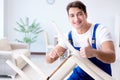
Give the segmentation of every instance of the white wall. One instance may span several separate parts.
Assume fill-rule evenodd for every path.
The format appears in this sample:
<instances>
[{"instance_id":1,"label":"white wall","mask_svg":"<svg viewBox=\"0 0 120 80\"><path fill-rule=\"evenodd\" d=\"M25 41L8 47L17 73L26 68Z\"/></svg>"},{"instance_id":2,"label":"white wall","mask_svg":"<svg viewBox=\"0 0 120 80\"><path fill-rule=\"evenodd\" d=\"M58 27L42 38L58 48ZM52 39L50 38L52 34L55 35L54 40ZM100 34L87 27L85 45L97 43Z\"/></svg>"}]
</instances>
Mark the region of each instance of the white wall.
<instances>
[{"instance_id":1,"label":"white wall","mask_svg":"<svg viewBox=\"0 0 120 80\"><path fill-rule=\"evenodd\" d=\"M4 18L3 20L4 13L3 9L4 7L4 1L2 0L0 0L0 38L2 38L4 34L3 33L4 31L3 26Z\"/></svg>"},{"instance_id":2,"label":"white wall","mask_svg":"<svg viewBox=\"0 0 120 80\"><path fill-rule=\"evenodd\" d=\"M120 61L120 14L119 14L115 16L115 39L116 51L117 55L116 53L117 56L117 60L119 58Z\"/></svg>"},{"instance_id":3,"label":"white wall","mask_svg":"<svg viewBox=\"0 0 120 80\"><path fill-rule=\"evenodd\" d=\"M19 19L20 18L30 17L33 21L33 19L37 19L38 22L40 22L41 26L42 27L49 33L51 41L52 44L53 42L53 36L58 33L54 30L50 22L52 20L56 21L56 22L60 27L63 32L65 32L69 30L71 28L68 20L66 10L66 5L71 1L75 1L73 0L56 0L56 2L52 5L47 4L46 0L5 0L5 36L6 36L10 39L8 40L14 41L15 38L21 38L22 36L20 34L13 30L13 28L17 26L16 23ZM100 23L107 26L113 33L114 29L115 17L116 14L120 14L120 8L119 10L120 4L120 0L98 0L80 0L83 2L87 5L88 15L88 20L91 22L95 22ZM44 33L41 33L36 43L33 44L31 50L33 51L44 52L45 50L45 46Z\"/></svg>"}]
</instances>

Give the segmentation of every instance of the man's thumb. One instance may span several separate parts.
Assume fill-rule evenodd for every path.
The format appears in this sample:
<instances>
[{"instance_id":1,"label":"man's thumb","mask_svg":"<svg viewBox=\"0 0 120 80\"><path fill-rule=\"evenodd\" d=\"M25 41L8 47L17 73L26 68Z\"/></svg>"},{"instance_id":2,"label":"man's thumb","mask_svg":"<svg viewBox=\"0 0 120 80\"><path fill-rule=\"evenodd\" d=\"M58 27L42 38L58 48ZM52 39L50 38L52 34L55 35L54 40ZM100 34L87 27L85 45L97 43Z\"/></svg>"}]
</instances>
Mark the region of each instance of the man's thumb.
<instances>
[{"instance_id":1,"label":"man's thumb","mask_svg":"<svg viewBox=\"0 0 120 80\"><path fill-rule=\"evenodd\" d=\"M91 48L90 42L88 37L87 39L87 46L90 46Z\"/></svg>"}]
</instances>

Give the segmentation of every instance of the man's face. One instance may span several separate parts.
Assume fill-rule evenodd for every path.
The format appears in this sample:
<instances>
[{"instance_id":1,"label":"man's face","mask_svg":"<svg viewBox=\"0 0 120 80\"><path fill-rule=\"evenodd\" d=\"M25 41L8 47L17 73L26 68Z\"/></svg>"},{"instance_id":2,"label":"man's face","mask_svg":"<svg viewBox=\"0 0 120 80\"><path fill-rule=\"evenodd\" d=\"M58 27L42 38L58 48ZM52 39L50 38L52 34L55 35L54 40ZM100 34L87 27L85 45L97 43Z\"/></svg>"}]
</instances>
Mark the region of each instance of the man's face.
<instances>
[{"instance_id":1,"label":"man's face","mask_svg":"<svg viewBox=\"0 0 120 80\"><path fill-rule=\"evenodd\" d=\"M81 9L77 8L73 8L75 7L71 8L70 8L68 12L68 16L71 24L74 28L78 29L82 27L83 27L84 23L85 24L87 20L87 14L82 11Z\"/></svg>"}]
</instances>

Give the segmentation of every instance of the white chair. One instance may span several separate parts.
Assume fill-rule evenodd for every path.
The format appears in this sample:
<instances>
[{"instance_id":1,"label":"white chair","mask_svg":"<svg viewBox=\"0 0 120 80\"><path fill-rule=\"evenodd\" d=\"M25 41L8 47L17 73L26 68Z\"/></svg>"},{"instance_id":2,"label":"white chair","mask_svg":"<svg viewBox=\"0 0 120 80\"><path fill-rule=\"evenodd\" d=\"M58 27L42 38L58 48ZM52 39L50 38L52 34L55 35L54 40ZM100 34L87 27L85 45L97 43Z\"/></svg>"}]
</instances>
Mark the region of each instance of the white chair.
<instances>
[{"instance_id":1,"label":"white chair","mask_svg":"<svg viewBox=\"0 0 120 80\"><path fill-rule=\"evenodd\" d=\"M49 53L54 47L54 45L50 44L50 41L49 36L47 32L45 32L45 39L46 49L46 53Z\"/></svg>"},{"instance_id":2,"label":"white chair","mask_svg":"<svg viewBox=\"0 0 120 80\"><path fill-rule=\"evenodd\" d=\"M16 73L13 69L12 69L6 64L6 60L9 60L14 64L21 69L27 64L20 56L22 54L23 54L27 57L30 57L30 53L29 48L27 44L22 44L24 43L20 44L22 43L10 43L5 37L4 39L0 39L0 76L8 76L15 77Z\"/></svg>"}]
</instances>

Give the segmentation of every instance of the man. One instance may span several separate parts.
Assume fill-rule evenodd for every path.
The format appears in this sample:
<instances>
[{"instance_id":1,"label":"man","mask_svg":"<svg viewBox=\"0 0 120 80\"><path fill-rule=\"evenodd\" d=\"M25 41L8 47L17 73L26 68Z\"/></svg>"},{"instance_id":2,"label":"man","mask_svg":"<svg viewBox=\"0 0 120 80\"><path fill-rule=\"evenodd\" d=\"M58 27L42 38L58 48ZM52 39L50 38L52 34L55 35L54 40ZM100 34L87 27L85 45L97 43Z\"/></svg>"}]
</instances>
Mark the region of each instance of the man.
<instances>
[{"instance_id":1,"label":"man","mask_svg":"<svg viewBox=\"0 0 120 80\"><path fill-rule=\"evenodd\" d=\"M81 57L87 58L96 65L110 75L112 75L111 68L110 62L111 63L113 63L115 60L115 51L113 41L111 35L111 33L107 30L108 29L100 24L96 24L90 23L87 21L87 16L86 6L80 1L74 1L70 3L69 3L67 7L67 11L69 20L74 29L69 32L68 35L68 39L73 47L77 50L78 50ZM63 42L61 38L58 43L52 51L47 55L46 56L46 61L49 63L51 63L58 59L60 56L64 54L64 53L67 49L67 47L64 42ZM67 79L70 80L95 80L91 77L79 67L78 66L74 68L73 72L69 78Z\"/></svg>"}]
</instances>

